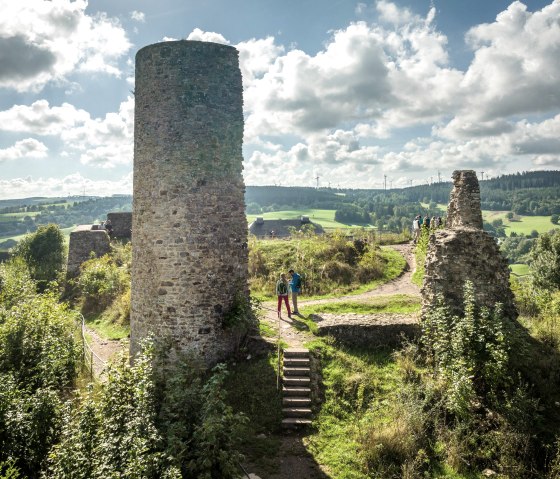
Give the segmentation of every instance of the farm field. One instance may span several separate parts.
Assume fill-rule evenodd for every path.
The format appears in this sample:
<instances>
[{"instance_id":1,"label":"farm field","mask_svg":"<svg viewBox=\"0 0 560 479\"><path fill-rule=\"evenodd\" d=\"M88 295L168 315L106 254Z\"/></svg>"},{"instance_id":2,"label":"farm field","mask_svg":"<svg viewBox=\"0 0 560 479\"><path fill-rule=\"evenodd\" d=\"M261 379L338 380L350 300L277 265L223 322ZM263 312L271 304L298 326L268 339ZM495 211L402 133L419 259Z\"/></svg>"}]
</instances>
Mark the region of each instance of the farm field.
<instances>
[{"instance_id":1,"label":"farm field","mask_svg":"<svg viewBox=\"0 0 560 479\"><path fill-rule=\"evenodd\" d=\"M511 266L510 264L510 269L513 274L517 276L525 276L529 274L529 266L526 264L512 264Z\"/></svg>"},{"instance_id":2,"label":"farm field","mask_svg":"<svg viewBox=\"0 0 560 479\"><path fill-rule=\"evenodd\" d=\"M66 244L68 244L69 240L70 233L76 228L76 225L73 225L73 226L65 228L60 229L64 235L66 240ZM24 234L13 236L0 237L0 243L8 240L11 239L15 241L19 241L28 233ZM0 248L0 251L7 251L4 249Z\"/></svg>"},{"instance_id":3,"label":"farm field","mask_svg":"<svg viewBox=\"0 0 560 479\"><path fill-rule=\"evenodd\" d=\"M550 220L550 216L518 216L516 220L510 222L506 217L508 211L493 211L483 210L482 212L484 220L491 223L493 220L500 219L502 220L507 235L509 236L511 232L528 235L535 229L538 233L543 233L560 228L560 226L552 224Z\"/></svg>"},{"instance_id":4,"label":"farm field","mask_svg":"<svg viewBox=\"0 0 560 479\"><path fill-rule=\"evenodd\" d=\"M334 220L335 210L311 209L303 209L299 210L289 210L247 215L247 220L249 224L254 221L257 217L261 217L266 220L276 219L297 219L303 216L308 216L311 221L319 224L326 229L337 229L360 228L364 227L369 228L373 228L373 226L369 224L347 224L338 222Z\"/></svg>"}]
</instances>

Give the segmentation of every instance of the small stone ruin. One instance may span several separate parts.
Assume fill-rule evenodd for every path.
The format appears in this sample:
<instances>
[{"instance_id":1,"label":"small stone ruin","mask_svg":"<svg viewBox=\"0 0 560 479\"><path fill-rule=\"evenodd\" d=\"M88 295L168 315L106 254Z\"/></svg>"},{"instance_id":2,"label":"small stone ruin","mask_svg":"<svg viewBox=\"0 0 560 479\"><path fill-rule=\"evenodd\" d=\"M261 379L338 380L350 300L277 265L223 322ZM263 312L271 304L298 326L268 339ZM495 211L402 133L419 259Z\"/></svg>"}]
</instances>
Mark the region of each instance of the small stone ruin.
<instances>
[{"instance_id":1,"label":"small stone ruin","mask_svg":"<svg viewBox=\"0 0 560 479\"><path fill-rule=\"evenodd\" d=\"M70 278L77 276L79 273L81 264L90 259L93 252L96 257L100 257L110 252L110 239L105 229L99 227L99 225L88 225L78 225L75 230L70 233L69 246L67 264L67 277Z\"/></svg>"},{"instance_id":2,"label":"small stone ruin","mask_svg":"<svg viewBox=\"0 0 560 479\"><path fill-rule=\"evenodd\" d=\"M490 235L482 230L483 223L480 202L480 191L476 172L471 170L462 170L453 172L454 187L451 193L447 216L447 227L430 235L425 264L425 273L422 291L422 311L423 315L437 303L437 296L441 295L445 304L455 314L461 315L463 311L463 301L465 282L472 281L477 305L493 309L497 303L501 303L505 316L515 320L518 314L515 307L513 295L509 285L509 269L507 261L502 255L496 242Z\"/></svg>"}]
</instances>

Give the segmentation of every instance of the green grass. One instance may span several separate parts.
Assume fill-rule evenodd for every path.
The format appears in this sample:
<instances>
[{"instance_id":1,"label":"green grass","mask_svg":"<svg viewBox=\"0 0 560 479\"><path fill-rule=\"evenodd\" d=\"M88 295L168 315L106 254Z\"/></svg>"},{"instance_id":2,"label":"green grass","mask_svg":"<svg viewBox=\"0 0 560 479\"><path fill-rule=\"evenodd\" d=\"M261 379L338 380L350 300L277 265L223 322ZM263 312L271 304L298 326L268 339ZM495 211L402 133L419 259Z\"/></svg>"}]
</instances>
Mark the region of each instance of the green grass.
<instances>
[{"instance_id":1,"label":"green grass","mask_svg":"<svg viewBox=\"0 0 560 479\"><path fill-rule=\"evenodd\" d=\"M369 299L365 302L358 302L348 301L302 306L301 310L304 315L327 313L331 314L344 313L370 314L381 313L401 313L405 314L412 313L419 311L421 306L421 297L402 294L381 296Z\"/></svg>"},{"instance_id":2,"label":"green grass","mask_svg":"<svg viewBox=\"0 0 560 479\"><path fill-rule=\"evenodd\" d=\"M360 438L365 428L370 427L374 420L369 411L380 411L388 409L398 390L398 369L389 349L368 351L356 349L340 350L321 339L308 344L314 354L320 358L324 388L324 400L314 419L314 431L308 438L309 448L317 462L327 467L331 477L342 479L363 479L374 476L367 469L363 452L363 445Z\"/></svg>"},{"instance_id":3,"label":"green grass","mask_svg":"<svg viewBox=\"0 0 560 479\"><path fill-rule=\"evenodd\" d=\"M529 266L526 264L511 264L510 267L512 273L518 276L525 276L529 274L530 273Z\"/></svg>"},{"instance_id":4,"label":"green grass","mask_svg":"<svg viewBox=\"0 0 560 479\"><path fill-rule=\"evenodd\" d=\"M119 325L103 319L102 315L94 315L86 318L86 322L87 326L94 330L103 338L111 340L118 340L128 338L130 334L130 327L127 325Z\"/></svg>"},{"instance_id":5,"label":"green grass","mask_svg":"<svg viewBox=\"0 0 560 479\"><path fill-rule=\"evenodd\" d=\"M311 209L303 209L299 210L289 210L247 215L247 219L250 225L257 217L261 217L266 220L279 219L298 219L302 216L308 216L312 222L320 224L324 229L341 229L360 228L364 227L369 228L373 228L372 224L347 224L338 222L334 220L335 210Z\"/></svg>"},{"instance_id":6,"label":"green grass","mask_svg":"<svg viewBox=\"0 0 560 479\"><path fill-rule=\"evenodd\" d=\"M508 236L513 232L520 234L529 235L534 229L539 233L543 233L560 228L560 225L555 225L550 222L550 216L516 216L516 221L511 221L506 218L508 211L495 211L483 210L482 212L484 220L490 223L494 220L498 219L502 220L505 231Z\"/></svg>"}]
</instances>

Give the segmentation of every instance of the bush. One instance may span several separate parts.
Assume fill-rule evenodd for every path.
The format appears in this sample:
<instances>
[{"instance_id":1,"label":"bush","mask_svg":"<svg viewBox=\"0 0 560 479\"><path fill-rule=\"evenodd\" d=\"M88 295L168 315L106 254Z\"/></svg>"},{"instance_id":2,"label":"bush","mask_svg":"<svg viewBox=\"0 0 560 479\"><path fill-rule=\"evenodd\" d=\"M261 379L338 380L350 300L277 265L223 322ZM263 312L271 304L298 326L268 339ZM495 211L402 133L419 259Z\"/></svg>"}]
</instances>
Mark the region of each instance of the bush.
<instances>
[{"instance_id":1,"label":"bush","mask_svg":"<svg viewBox=\"0 0 560 479\"><path fill-rule=\"evenodd\" d=\"M152 347L146 344L144 350L136 359L132 367L126 357L108 368L106 381L101 384L99 392L95 396L91 390L83 397L68 403L65 414L66 419L60 443L53 448L49 460L48 477L56 479L72 478L103 479L109 477L144 478L189 478L226 479L238 477L238 463L242 456L236 451L239 440L238 429L245 419L237 415L226 405L223 383L226 372L224 366L217 366L208 380L185 358L178 358L175 366L169 365L163 354L156 355Z\"/></svg>"},{"instance_id":2,"label":"bush","mask_svg":"<svg viewBox=\"0 0 560 479\"><path fill-rule=\"evenodd\" d=\"M54 224L39 226L36 232L25 236L12 251L14 255L23 259L28 266L32 278L36 280L41 289L45 289L48 283L57 279L64 269L66 260L66 250L64 236L58 226Z\"/></svg>"},{"instance_id":3,"label":"bush","mask_svg":"<svg viewBox=\"0 0 560 479\"><path fill-rule=\"evenodd\" d=\"M90 312L100 311L106 308L115 298L129 287L130 282L130 278L123 266L119 267L111 255L106 255L100 258L94 258L83 263L80 269L81 271L77 281L78 287L84 299L84 304L83 309L84 313Z\"/></svg>"}]
</instances>

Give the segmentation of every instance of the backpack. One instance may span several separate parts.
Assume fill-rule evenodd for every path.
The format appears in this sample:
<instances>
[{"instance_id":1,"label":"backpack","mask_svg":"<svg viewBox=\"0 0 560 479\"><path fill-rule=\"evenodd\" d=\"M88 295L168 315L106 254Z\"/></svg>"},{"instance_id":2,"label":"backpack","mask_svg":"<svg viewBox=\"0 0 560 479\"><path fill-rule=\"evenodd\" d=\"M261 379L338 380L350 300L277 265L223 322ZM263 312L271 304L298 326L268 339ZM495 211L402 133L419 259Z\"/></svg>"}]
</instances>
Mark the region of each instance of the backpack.
<instances>
[{"instance_id":1,"label":"backpack","mask_svg":"<svg viewBox=\"0 0 560 479\"><path fill-rule=\"evenodd\" d=\"M286 283L282 281L278 281L276 289L277 295L287 295L288 293L288 287Z\"/></svg>"},{"instance_id":2,"label":"backpack","mask_svg":"<svg viewBox=\"0 0 560 479\"><path fill-rule=\"evenodd\" d=\"M301 289L301 278L302 277L298 276L295 281L293 285L295 289Z\"/></svg>"}]
</instances>

